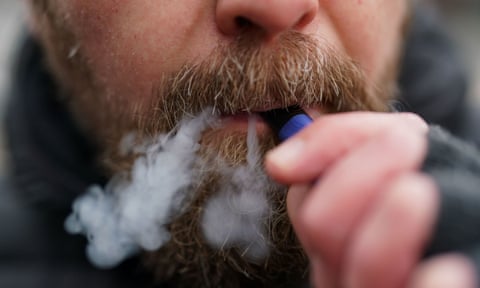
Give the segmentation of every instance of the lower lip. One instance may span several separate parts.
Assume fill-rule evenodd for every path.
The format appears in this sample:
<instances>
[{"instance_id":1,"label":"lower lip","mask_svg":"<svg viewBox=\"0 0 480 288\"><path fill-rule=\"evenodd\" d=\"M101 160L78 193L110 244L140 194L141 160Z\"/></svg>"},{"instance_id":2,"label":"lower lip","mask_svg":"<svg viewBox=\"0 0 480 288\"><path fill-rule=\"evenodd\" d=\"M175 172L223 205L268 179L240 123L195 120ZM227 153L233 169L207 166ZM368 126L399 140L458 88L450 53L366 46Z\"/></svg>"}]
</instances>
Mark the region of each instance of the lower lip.
<instances>
[{"instance_id":1,"label":"lower lip","mask_svg":"<svg viewBox=\"0 0 480 288\"><path fill-rule=\"evenodd\" d=\"M222 116L221 119L221 126L227 129L235 131L247 131L249 126L249 121L251 117L254 117L257 133L263 133L270 129L267 123L257 114L239 113L234 115ZM306 108L305 110L310 117L314 119L319 118L322 114L321 109Z\"/></svg>"},{"instance_id":2,"label":"lower lip","mask_svg":"<svg viewBox=\"0 0 480 288\"><path fill-rule=\"evenodd\" d=\"M240 114L225 116L221 118L222 127L226 128L230 130L240 130L244 131L248 130L250 120L252 117L255 122L255 125L257 132L263 132L268 128L267 125L260 116L255 114L241 113Z\"/></svg>"}]
</instances>

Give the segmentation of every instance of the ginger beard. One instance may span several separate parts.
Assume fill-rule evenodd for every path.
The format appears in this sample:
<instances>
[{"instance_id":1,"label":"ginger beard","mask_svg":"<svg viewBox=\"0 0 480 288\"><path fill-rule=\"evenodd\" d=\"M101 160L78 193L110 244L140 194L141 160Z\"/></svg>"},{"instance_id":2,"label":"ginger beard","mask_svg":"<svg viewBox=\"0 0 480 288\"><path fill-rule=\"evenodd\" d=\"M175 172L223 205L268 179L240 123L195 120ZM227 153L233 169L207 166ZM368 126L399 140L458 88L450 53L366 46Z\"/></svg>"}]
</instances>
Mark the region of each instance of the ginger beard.
<instances>
[{"instance_id":1,"label":"ginger beard","mask_svg":"<svg viewBox=\"0 0 480 288\"><path fill-rule=\"evenodd\" d=\"M135 155L119 154L118 143L128 133L135 130L138 140L173 130L185 116L196 115L211 107L221 117L294 105L305 107L318 108L331 113L357 110L386 111L393 92L395 72L386 70L387 79L375 88L367 84L361 68L346 56L308 36L294 32L284 33L272 47L261 46L260 37L244 34L229 46L219 46L209 57L198 63L187 64L171 75L159 75L158 83L152 83L152 94L141 98L143 103L130 103L108 94L108 87L101 87L80 49L73 59L66 57L69 47L75 46L75 38L62 24L54 21L47 21L44 43L54 73L66 92L70 94L68 105L87 134L97 142L102 156L100 161L109 175L130 171ZM217 165L219 156L230 167L242 166L247 160L247 130L229 130L227 126L207 129L201 139L200 157L211 167L197 178L203 181L195 186L195 191L190 191L182 214L173 218L168 226L172 239L158 251L144 253L144 262L159 282L174 281L176 287L244 287L279 287L307 278L308 262L297 241L286 211L286 187L282 187L265 177L266 193L270 208L263 221L269 253L266 258L254 261L245 256L245 251L236 247L212 247L206 240L201 227L206 205L211 198L221 193L224 165ZM267 131L258 136L259 151L263 154L275 145L274 135ZM90 115L87 119L77 115Z\"/></svg>"},{"instance_id":2,"label":"ginger beard","mask_svg":"<svg viewBox=\"0 0 480 288\"><path fill-rule=\"evenodd\" d=\"M354 62L327 46L320 47L317 40L299 33L291 32L282 35L273 48L262 47L256 39L239 37L236 43L226 47L220 47L209 57L200 63L183 67L179 72L164 79L151 103L146 106L155 107L150 112L142 113L137 129L149 135L170 130L186 115L196 115L211 106L215 112L223 116L235 115L294 105L317 108L325 112L341 112L359 110L386 111L390 95L386 86L373 93L367 90L362 71ZM268 257L259 261L249 259L246 247L212 247L205 238L202 220L211 198L223 192L221 181L228 181L229 177L222 174L224 167L217 164L219 157L232 167L239 167L245 164L248 152L246 131L231 130L227 127L207 130L201 140L200 155L213 167L206 175L202 175L202 182L189 203L188 211L171 222L172 241L160 250L147 256L148 266L153 268L159 280L173 278L189 287L194 283L214 287L252 287L256 283L260 287L284 285L304 279L308 269L308 263L297 241L286 211L286 188L275 184L266 177L267 200L270 206L263 219L269 251ZM259 150L262 156L275 145L275 136L268 131L258 134Z\"/></svg>"}]
</instances>

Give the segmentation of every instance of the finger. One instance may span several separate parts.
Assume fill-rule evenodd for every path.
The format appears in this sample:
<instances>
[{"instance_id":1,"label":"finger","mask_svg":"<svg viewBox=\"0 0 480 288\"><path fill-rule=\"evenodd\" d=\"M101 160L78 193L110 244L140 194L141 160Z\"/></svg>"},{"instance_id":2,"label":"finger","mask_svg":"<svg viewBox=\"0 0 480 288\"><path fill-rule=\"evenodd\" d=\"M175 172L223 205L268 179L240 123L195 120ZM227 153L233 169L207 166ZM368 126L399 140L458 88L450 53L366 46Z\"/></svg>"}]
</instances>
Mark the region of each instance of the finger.
<instances>
[{"instance_id":1,"label":"finger","mask_svg":"<svg viewBox=\"0 0 480 288\"><path fill-rule=\"evenodd\" d=\"M298 229L300 212L304 204L304 201L308 194L311 188L311 184L300 184L298 185L294 185L290 187L287 196L287 211L291 222L296 234L300 241L304 249L307 250L308 246L307 238L302 236L302 230Z\"/></svg>"},{"instance_id":2,"label":"finger","mask_svg":"<svg viewBox=\"0 0 480 288\"><path fill-rule=\"evenodd\" d=\"M351 240L351 245L344 264L346 268L343 276L346 282L346 287L371 288L383 288L387 287L396 288L404 287L414 266L421 256L423 248L426 244L433 227L439 204L437 189L432 180L426 176L418 174L405 174L393 182L375 205L375 210L366 217L362 225L356 234Z\"/></svg>"},{"instance_id":3,"label":"finger","mask_svg":"<svg viewBox=\"0 0 480 288\"><path fill-rule=\"evenodd\" d=\"M331 276L328 272L328 270L326 266L324 266L324 262L319 259L321 258L316 258L316 256L314 256L310 258L310 280L313 287L318 288L330 288L337 287L332 283L334 283Z\"/></svg>"},{"instance_id":4,"label":"finger","mask_svg":"<svg viewBox=\"0 0 480 288\"><path fill-rule=\"evenodd\" d=\"M302 229L297 229L303 205L306 203L304 202L311 189L311 184L304 184L302 185L294 185L289 189L287 197L287 209L289 217L298 238L310 260L310 276L313 287L326 288L333 287L331 280L326 269L323 265L323 261L319 260L321 256L313 252L310 252L310 245L306 236L302 235Z\"/></svg>"},{"instance_id":5,"label":"finger","mask_svg":"<svg viewBox=\"0 0 480 288\"><path fill-rule=\"evenodd\" d=\"M304 203L304 200L311 188L311 184L300 184L298 185L292 185L289 189L287 196L287 208L288 214L293 225L295 227L301 207Z\"/></svg>"},{"instance_id":6,"label":"finger","mask_svg":"<svg viewBox=\"0 0 480 288\"><path fill-rule=\"evenodd\" d=\"M315 245L314 249L320 254L330 267L338 268L347 243L348 238L364 215L375 201L381 189L389 180L393 176L403 172L412 170L419 166L426 147L425 139L415 134L406 133L401 129L393 131L389 131L373 139L345 157L342 162L334 166L313 189L305 201L298 229Z\"/></svg>"},{"instance_id":7,"label":"finger","mask_svg":"<svg viewBox=\"0 0 480 288\"><path fill-rule=\"evenodd\" d=\"M285 184L300 183L305 183L314 179L329 165L336 159L372 136L385 130L389 130L401 125L413 131L424 134L428 129L424 121L413 114L385 114L366 112L352 112L347 113L323 116L295 136L267 154L265 166L267 171L274 179Z\"/></svg>"},{"instance_id":8,"label":"finger","mask_svg":"<svg viewBox=\"0 0 480 288\"><path fill-rule=\"evenodd\" d=\"M413 275L409 288L476 288L478 283L475 273L475 270L472 262L467 258L459 254L449 254L442 256L438 256L422 264L418 267Z\"/></svg>"}]
</instances>

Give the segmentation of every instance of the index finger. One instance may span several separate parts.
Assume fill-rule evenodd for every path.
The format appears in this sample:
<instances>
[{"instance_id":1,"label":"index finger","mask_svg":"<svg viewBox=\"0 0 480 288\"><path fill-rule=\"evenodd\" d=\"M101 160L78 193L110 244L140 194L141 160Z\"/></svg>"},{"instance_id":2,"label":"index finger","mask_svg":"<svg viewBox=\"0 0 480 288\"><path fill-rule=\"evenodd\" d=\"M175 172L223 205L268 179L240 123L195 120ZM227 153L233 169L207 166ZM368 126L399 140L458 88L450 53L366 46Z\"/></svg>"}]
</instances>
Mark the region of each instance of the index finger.
<instances>
[{"instance_id":1,"label":"index finger","mask_svg":"<svg viewBox=\"0 0 480 288\"><path fill-rule=\"evenodd\" d=\"M419 116L411 113L396 113L349 112L322 116L296 135L268 153L266 157L265 166L268 174L276 180L284 184L303 183L315 180L322 172L328 166L338 158L370 137L386 129L394 129L400 125L406 126L420 133L426 133L428 126Z\"/></svg>"}]
</instances>

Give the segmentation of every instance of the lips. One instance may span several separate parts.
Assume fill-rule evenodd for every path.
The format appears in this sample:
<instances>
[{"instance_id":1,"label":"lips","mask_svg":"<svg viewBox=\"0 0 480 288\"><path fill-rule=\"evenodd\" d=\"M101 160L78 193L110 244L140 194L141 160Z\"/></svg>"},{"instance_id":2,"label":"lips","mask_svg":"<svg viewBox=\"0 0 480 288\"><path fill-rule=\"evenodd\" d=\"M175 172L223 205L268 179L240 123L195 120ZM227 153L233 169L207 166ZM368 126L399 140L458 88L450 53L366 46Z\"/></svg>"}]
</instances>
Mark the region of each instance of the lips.
<instances>
[{"instance_id":1,"label":"lips","mask_svg":"<svg viewBox=\"0 0 480 288\"><path fill-rule=\"evenodd\" d=\"M256 109L250 112L244 111L232 114L223 114L220 116L222 120L229 121L244 121L248 122L248 119L253 116L257 118L257 121L263 121L262 114L268 113L275 110L280 109L299 109L304 111L309 116L314 119L318 118L323 114L321 108L316 108L308 107L310 108L298 107L297 105L293 105L288 108L281 107L279 106L275 107L271 107L263 109Z\"/></svg>"},{"instance_id":2,"label":"lips","mask_svg":"<svg viewBox=\"0 0 480 288\"><path fill-rule=\"evenodd\" d=\"M267 123L261 118L258 112L250 113L245 112L241 112L231 115L224 115L220 117L220 121L222 129L225 129L231 131L245 132L248 131L250 121L254 119L257 132L258 134L268 129Z\"/></svg>"},{"instance_id":3,"label":"lips","mask_svg":"<svg viewBox=\"0 0 480 288\"><path fill-rule=\"evenodd\" d=\"M250 112L241 112L231 115L225 115L221 116L221 120L222 126L226 129L237 130L241 130L246 131L249 125L249 121L253 119L256 123L255 124L258 133L267 129L276 131L278 127L279 128L277 124L281 123L286 119L275 119L278 115L299 114L307 114L312 118L316 118L320 116L320 112L316 109L311 108L303 109L297 106L290 106L289 108L281 109L276 108L264 109L260 111ZM276 113L276 111L281 111L281 113Z\"/></svg>"}]
</instances>

